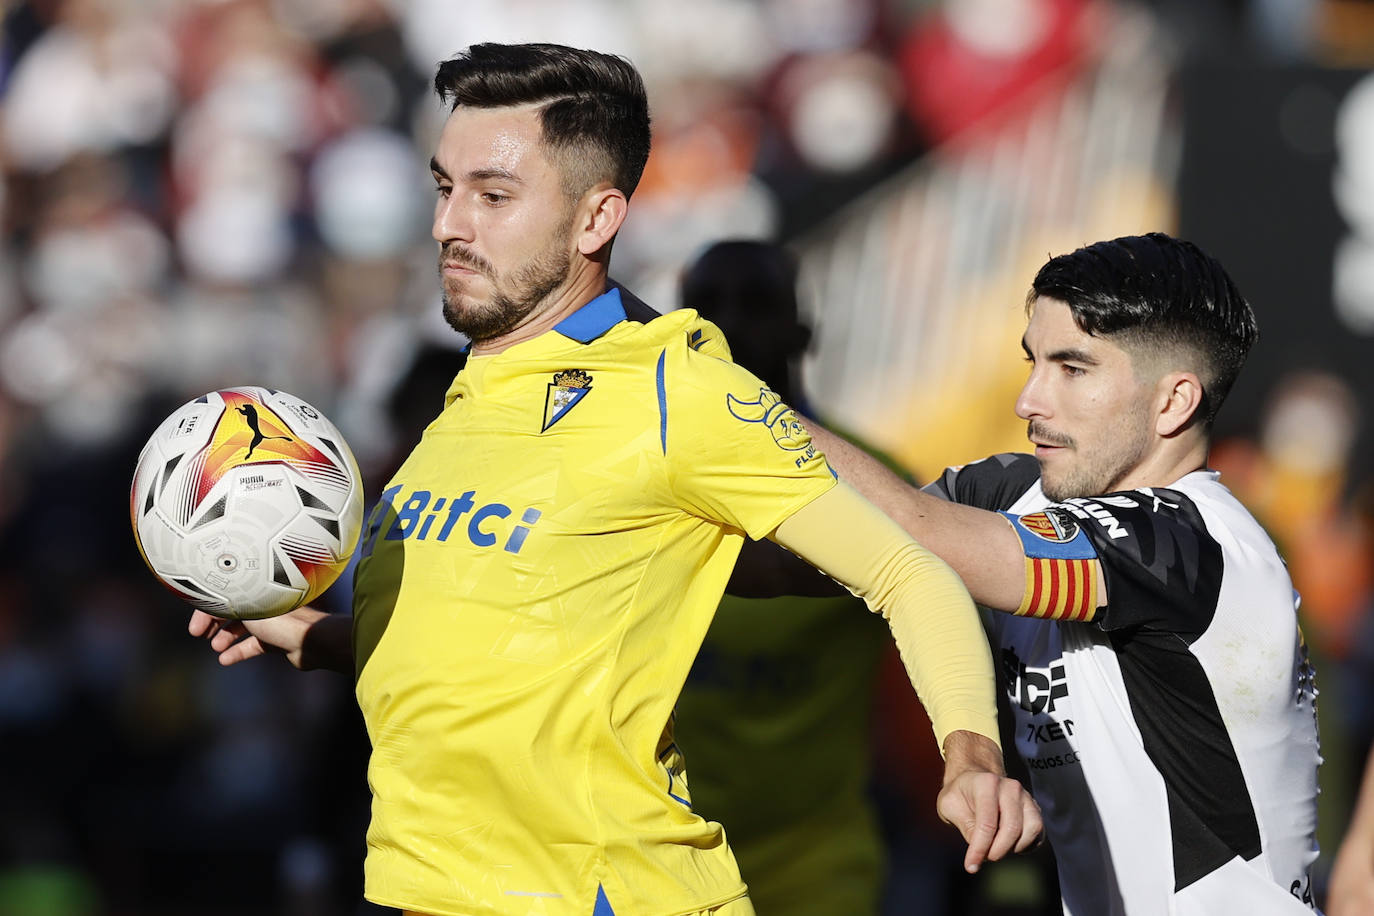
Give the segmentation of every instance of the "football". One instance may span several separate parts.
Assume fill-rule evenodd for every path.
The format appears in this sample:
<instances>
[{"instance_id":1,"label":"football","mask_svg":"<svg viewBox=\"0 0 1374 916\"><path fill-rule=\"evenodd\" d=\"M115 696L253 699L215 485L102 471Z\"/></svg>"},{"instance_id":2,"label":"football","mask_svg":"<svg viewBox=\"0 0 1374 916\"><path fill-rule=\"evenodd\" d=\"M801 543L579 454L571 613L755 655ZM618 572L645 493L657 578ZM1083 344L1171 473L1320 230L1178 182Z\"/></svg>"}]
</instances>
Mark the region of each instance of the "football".
<instances>
[{"instance_id":1,"label":"football","mask_svg":"<svg viewBox=\"0 0 1374 916\"><path fill-rule=\"evenodd\" d=\"M255 386L210 392L178 408L157 427L140 454L130 492L130 512L136 543L149 568L169 589L195 607L221 618L255 619L279 615L317 598L348 565L362 525L363 488L356 462L337 428L309 403L284 392Z\"/></svg>"}]
</instances>

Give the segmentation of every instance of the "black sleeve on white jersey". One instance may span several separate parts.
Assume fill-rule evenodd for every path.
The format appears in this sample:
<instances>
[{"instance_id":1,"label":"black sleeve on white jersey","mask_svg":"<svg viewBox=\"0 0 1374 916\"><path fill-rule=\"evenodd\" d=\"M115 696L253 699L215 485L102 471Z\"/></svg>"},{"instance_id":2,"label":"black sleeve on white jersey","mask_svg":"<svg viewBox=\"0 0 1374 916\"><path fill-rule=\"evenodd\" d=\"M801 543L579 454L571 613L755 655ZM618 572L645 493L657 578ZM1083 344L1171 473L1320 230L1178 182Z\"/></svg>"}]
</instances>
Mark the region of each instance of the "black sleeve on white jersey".
<instances>
[{"instance_id":1,"label":"black sleeve on white jersey","mask_svg":"<svg viewBox=\"0 0 1374 916\"><path fill-rule=\"evenodd\" d=\"M1190 642L1206 631L1217 609L1223 569L1222 550L1209 533L1193 501L1176 490L1155 488L1115 493L1093 498L1073 498L1060 504L1077 518L1096 550L1106 582L1107 604L1093 621L1105 630L1118 630L1131 627L1148 627L1178 634Z\"/></svg>"},{"instance_id":2,"label":"black sleeve on white jersey","mask_svg":"<svg viewBox=\"0 0 1374 916\"><path fill-rule=\"evenodd\" d=\"M947 469L942 475L923 488L927 492L949 501L984 509L997 511L1009 508L1040 478L1039 463L1031 454L1002 453L959 467Z\"/></svg>"}]
</instances>

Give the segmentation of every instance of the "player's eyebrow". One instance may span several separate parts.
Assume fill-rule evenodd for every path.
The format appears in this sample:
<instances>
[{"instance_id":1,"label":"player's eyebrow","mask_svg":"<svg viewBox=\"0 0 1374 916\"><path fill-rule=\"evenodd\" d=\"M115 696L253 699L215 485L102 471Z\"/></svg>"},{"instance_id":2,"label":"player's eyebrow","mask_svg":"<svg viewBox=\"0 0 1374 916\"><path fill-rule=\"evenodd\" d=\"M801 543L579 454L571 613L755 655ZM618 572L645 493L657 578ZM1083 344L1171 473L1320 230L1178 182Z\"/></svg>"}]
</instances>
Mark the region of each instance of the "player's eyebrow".
<instances>
[{"instance_id":1,"label":"player's eyebrow","mask_svg":"<svg viewBox=\"0 0 1374 916\"><path fill-rule=\"evenodd\" d=\"M523 184L524 180L515 173L507 169L499 167L488 167L472 170L467 173L467 180L475 182L497 180Z\"/></svg>"},{"instance_id":2,"label":"player's eyebrow","mask_svg":"<svg viewBox=\"0 0 1374 916\"><path fill-rule=\"evenodd\" d=\"M515 173L505 168L490 166L469 171L466 176L466 180L473 182L479 182L495 180L524 184L524 179ZM452 180L445 169L438 163L437 158L432 157L430 161L430 168L435 177L441 180Z\"/></svg>"},{"instance_id":3,"label":"player's eyebrow","mask_svg":"<svg viewBox=\"0 0 1374 916\"><path fill-rule=\"evenodd\" d=\"M1047 361L1060 363L1069 362L1095 366L1101 362L1086 351L1078 348L1068 347L1053 351L1046 356ZM1027 357L1034 360L1034 355L1023 336L1021 346Z\"/></svg>"},{"instance_id":4,"label":"player's eyebrow","mask_svg":"<svg viewBox=\"0 0 1374 916\"><path fill-rule=\"evenodd\" d=\"M1065 348L1051 352L1048 356L1049 361L1061 363L1066 362L1080 363L1087 365L1098 365L1099 361L1086 351L1076 348Z\"/></svg>"}]
</instances>

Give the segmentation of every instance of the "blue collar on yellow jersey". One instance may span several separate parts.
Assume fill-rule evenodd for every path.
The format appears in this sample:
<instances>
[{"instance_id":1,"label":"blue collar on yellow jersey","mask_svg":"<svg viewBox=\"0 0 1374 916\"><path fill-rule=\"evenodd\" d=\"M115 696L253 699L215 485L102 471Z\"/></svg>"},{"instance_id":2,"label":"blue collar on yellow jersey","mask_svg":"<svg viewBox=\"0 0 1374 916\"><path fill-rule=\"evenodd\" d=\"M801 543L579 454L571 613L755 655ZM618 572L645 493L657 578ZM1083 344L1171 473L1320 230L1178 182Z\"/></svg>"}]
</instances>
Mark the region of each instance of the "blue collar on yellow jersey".
<instances>
[{"instance_id":1,"label":"blue collar on yellow jersey","mask_svg":"<svg viewBox=\"0 0 1374 916\"><path fill-rule=\"evenodd\" d=\"M584 344L590 343L627 318L626 312L622 302L620 289L613 286L601 295L591 300L554 326L554 330L571 339Z\"/></svg>"},{"instance_id":2,"label":"blue collar on yellow jersey","mask_svg":"<svg viewBox=\"0 0 1374 916\"><path fill-rule=\"evenodd\" d=\"M611 279L607 291L584 305L557 324L553 329L570 339L586 344L591 343L622 321L631 320L646 324L661 314Z\"/></svg>"}]
</instances>

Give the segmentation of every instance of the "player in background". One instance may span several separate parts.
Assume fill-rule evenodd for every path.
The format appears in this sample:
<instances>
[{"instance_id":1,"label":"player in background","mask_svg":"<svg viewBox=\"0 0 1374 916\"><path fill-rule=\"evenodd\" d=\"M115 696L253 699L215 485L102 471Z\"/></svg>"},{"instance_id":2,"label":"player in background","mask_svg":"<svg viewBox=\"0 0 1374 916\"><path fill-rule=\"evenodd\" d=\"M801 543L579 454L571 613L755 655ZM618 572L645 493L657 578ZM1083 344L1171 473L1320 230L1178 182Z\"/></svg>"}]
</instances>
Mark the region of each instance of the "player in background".
<instances>
[{"instance_id":1,"label":"player in background","mask_svg":"<svg viewBox=\"0 0 1374 916\"><path fill-rule=\"evenodd\" d=\"M842 475L960 573L985 616L1017 739L1056 856L1065 910L1077 916L1310 912L1318 764L1313 675L1297 625L1294 593L1282 560L1261 528L1206 466L1211 424L1258 333L1252 311L1220 264L1189 243L1152 233L1098 243L1049 260L1032 282L1023 345L1031 369L1014 409L1027 424L1034 455L998 455L948 472L924 491L913 489L845 442L820 430L818 440Z\"/></svg>"},{"instance_id":2,"label":"player in background","mask_svg":"<svg viewBox=\"0 0 1374 916\"><path fill-rule=\"evenodd\" d=\"M785 564L779 580L791 596L756 599L727 594L721 601L676 706L676 732L692 763L693 806L706 818L724 823L754 904L760 912L812 916L876 914L884 897L885 843L871 787L874 779L873 712L882 673L897 659L887 629L851 595L801 561L767 541L746 543L738 560L732 590L746 569ZM731 240L711 245L684 271L680 302L720 328L730 342L734 361L755 374L808 422L812 416L800 386L800 361L811 335L798 313L796 260L783 246L756 240ZM949 855L924 855L899 867L920 876L921 902L934 913L946 911L944 889L962 857L938 826L938 836L921 838ZM938 758L929 772L902 772L902 786L917 784L921 809L939 787ZM887 706L912 713L910 720L884 723L886 729L925 730L924 714L904 697L883 698ZM798 578L814 583L807 597L796 596ZM924 818L915 829L932 832Z\"/></svg>"},{"instance_id":3,"label":"player in background","mask_svg":"<svg viewBox=\"0 0 1374 916\"><path fill-rule=\"evenodd\" d=\"M300 668L319 665L352 673L372 745L368 776L373 795L364 892L373 902L437 916L512 912L748 915L753 911L721 828L693 812L684 763L669 722L674 704L745 537L771 537L864 596L886 615L947 759L938 808L967 837L967 868L1031 844L1039 832L1039 814L1018 783L1002 776L990 659L972 603L953 572L834 476L794 413L756 378L727 359L718 329L686 310L660 317L607 280L609 254L649 151L649 115L641 77L623 58L559 46L481 44L440 65L435 88L453 106L431 161L437 192L434 221L446 319L474 343L435 420L388 485L364 535L351 620L304 609L270 620L228 624L194 614L190 625L229 665L274 647Z\"/></svg>"}]
</instances>

